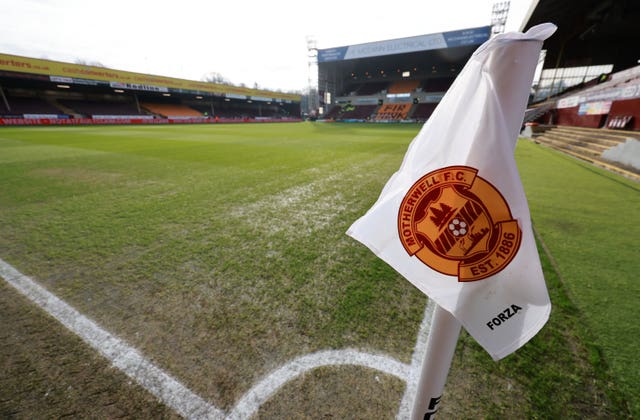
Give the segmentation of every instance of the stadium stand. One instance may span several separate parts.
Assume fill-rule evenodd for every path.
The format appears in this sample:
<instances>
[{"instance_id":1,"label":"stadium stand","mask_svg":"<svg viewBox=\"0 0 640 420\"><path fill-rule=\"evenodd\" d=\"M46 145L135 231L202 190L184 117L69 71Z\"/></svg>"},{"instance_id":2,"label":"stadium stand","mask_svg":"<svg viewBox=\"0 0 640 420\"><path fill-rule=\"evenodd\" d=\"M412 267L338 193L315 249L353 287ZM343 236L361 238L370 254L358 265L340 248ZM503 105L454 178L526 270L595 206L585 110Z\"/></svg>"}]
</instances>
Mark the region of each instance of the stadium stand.
<instances>
[{"instance_id":1,"label":"stadium stand","mask_svg":"<svg viewBox=\"0 0 640 420\"><path fill-rule=\"evenodd\" d=\"M185 105L180 104L158 103L141 103L140 106L150 112L159 116L166 118L203 118L204 114Z\"/></svg>"},{"instance_id":2,"label":"stadium stand","mask_svg":"<svg viewBox=\"0 0 640 420\"><path fill-rule=\"evenodd\" d=\"M536 141L575 157L598 165L619 173L633 179L640 180L640 171L635 168L626 166L606 159L602 156L605 151L626 142L630 139L634 139L640 142L640 133L632 131L587 128L581 127L557 126L548 128L542 135L535 137Z\"/></svg>"},{"instance_id":3,"label":"stadium stand","mask_svg":"<svg viewBox=\"0 0 640 420\"><path fill-rule=\"evenodd\" d=\"M249 118L252 119L264 119L268 118L276 120L289 118L290 114L282 107L279 104L270 102L261 102L229 101L213 105L213 115L222 118L241 120ZM191 107L196 109L211 116L211 106L207 109L203 106L197 106L191 105Z\"/></svg>"},{"instance_id":4,"label":"stadium stand","mask_svg":"<svg viewBox=\"0 0 640 420\"><path fill-rule=\"evenodd\" d=\"M347 120L357 120L362 121L369 120L374 113L378 105L359 105L349 107L340 115L340 119Z\"/></svg>"},{"instance_id":5,"label":"stadium stand","mask_svg":"<svg viewBox=\"0 0 640 420\"><path fill-rule=\"evenodd\" d=\"M0 95L0 118L26 118L113 119L154 119L190 120L194 121L217 117L234 121L261 120L299 120L299 104L244 100L240 99L227 101L224 97L204 101L175 97L169 102L157 94L121 95L71 92L20 88L22 89L3 89L7 103ZM138 103L137 96L148 99Z\"/></svg>"},{"instance_id":6,"label":"stadium stand","mask_svg":"<svg viewBox=\"0 0 640 420\"><path fill-rule=\"evenodd\" d=\"M605 74L571 87L530 107L525 114L525 127L522 133L538 142L572 156L621 174L631 179L640 180L640 169L632 164L625 163L625 159L632 159L633 156L624 156L631 150L622 144L640 141L640 132L632 130L640 130L640 65L619 72Z\"/></svg>"},{"instance_id":7,"label":"stadium stand","mask_svg":"<svg viewBox=\"0 0 640 420\"><path fill-rule=\"evenodd\" d=\"M601 76L576 86L571 87L531 108L531 114L525 116L525 121L534 121L540 124L592 128L601 128L605 127L615 129L640 130L640 65L623 71Z\"/></svg>"},{"instance_id":8,"label":"stadium stand","mask_svg":"<svg viewBox=\"0 0 640 420\"><path fill-rule=\"evenodd\" d=\"M422 103L417 105L411 117L417 121L426 121L431 115L435 109L438 103Z\"/></svg>"},{"instance_id":9,"label":"stadium stand","mask_svg":"<svg viewBox=\"0 0 640 420\"><path fill-rule=\"evenodd\" d=\"M361 85L356 91L358 95L363 96L376 94L385 91L388 85L388 82L373 82L369 83L365 83Z\"/></svg>"},{"instance_id":10,"label":"stadium stand","mask_svg":"<svg viewBox=\"0 0 640 420\"><path fill-rule=\"evenodd\" d=\"M187 103L187 104L190 108L195 110L204 116L211 116L214 114L213 111L213 105L210 103Z\"/></svg>"},{"instance_id":11,"label":"stadium stand","mask_svg":"<svg viewBox=\"0 0 640 420\"><path fill-rule=\"evenodd\" d=\"M429 78L424 81L422 85L425 92L443 92L447 91L455 79L456 78L450 77L439 77L435 78Z\"/></svg>"},{"instance_id":12,"label":"stadium stand","mask_svg":"<svg viewBox=\"0 0 640 420\"><path fill-rule=\"evenodd\" d=\"M61 114L61 111L56 107L42 98L36 97L14 97L8 96L7 101L10 109L8 109L3 105L4 110L2 112L3 114L12 115L56 115Z\"/></svg>"},{"instance_id":13,"label":"stadium stand","mask_svg":"<svg viewBox=\"0 0 640 420\"><path fill-rule=\"evenodd\" d=\"M297 94L196 81L156 76L111 69L18 56L0 53L0 125L13 125L136 124L205 123L228 122L223 118L229 115L230 122L247 121L301 121L301 96Z\"/></svg>"},{"instance_id":14,"label":"stadium stand","mask_svg":"<svg viewBox=\"0 0 640 420\"><path fill-rule=\"evenodd\" d=\"M423 122L427 120L437 105L438 101L454 80L454 76L431 78L398 78L385 81L370 81L357 84L347 83L345 89L338 92L338 103L328 106L328 110L322 118L329 120L341 121L350 120L362 120L376 122L407 121ZM369 105L372 100L377 101L379 105ZM430 90L425 92L425 88Z\"/></svg>"},{"instance_id":15,"label":"stadium stand","mask_svg":"<svg viewBox=\"0 0 640 420\"><path fill-rule=\"evenodd\" d=\"M388 93L394 94L403 93L409 93L417 89L421 84L420 80L410 80L400 80L395 82L391 84L388 89Z\"/></svg>"},{"instance_id":16,"label":"stadium stand","mask_svg":"<svg viewBox=\"0 0 640 420\"><path fill-rule=\"evenodd\" d=\"M144 115L144 113L139 111L136 105L132 102L114 101L109 101L108 99L98 100L64 99L56 101L61 105L71 110L76 114L80 114L88 117L103 116L133 116Z\"/></svg>"},{"instance_id":17,"label":"stadium stand","mask_svg":"<svg viewBox=\"0 0 640 420\"><path fill-rule=\"evenodd\" d=\"M485 26L435 34L418 35L410 38L391 39L317 50L319 104L327 113L319 117L337 121L352 119L357 110L344 110L345 104L352 104L363 113L355 116L362 117L365 110L360 107L367 105L370 112L373 104L381 107L364 120L383 123L395 121L424 121L455 79L468 59L479 46L491 36L491 26ZM434 107L418 105L432 103Z\"/></svg>"},{"instance_id":18,"label":"stadium stand","mask_svg":"<svg viewBox=\"0 0 640 420\"><path fill-rule=\"evenodd\" d=\"M329 111L329 112L325 114L324 118L325 118L329 120L333 120L338 119L342 110L342 107L338 106L333 106Z\"/></svg>"},{"instance_id":19,"label":"stadium stand","mask_svg":"<svg viewBox=\"0 0 640 420\"><path fill-rule=\"evenodd\" d=\"M412 106L412 103L401 103L391 104L387 103L382 105L378 110L374 118L377 121L401 121L407 119Z\"/></svg>"}]
</instances>

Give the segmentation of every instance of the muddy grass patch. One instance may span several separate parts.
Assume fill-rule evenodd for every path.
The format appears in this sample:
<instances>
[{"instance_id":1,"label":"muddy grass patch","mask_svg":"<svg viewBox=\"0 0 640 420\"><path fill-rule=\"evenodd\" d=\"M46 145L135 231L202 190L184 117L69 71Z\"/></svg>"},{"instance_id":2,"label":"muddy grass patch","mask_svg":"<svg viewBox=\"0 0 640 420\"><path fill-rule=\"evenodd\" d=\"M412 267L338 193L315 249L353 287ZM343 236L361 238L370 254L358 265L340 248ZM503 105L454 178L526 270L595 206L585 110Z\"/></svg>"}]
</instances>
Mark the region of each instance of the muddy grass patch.
<instances>
[{"instance_id":1,"label":"muddy grass patch","mask_svg":"<svg viewBox=\"0 0 640 420\"><path fill-rule=\"evenodd\" d=\"M0 418L89 418L97 415L103 418L155 418L176 419L180 417L118 370L65 328L2 281L0 285L0 369Z\"/></svg>"},{"instance_id":2,"label":"muddy grass patch","mask_svg":"<svg viewBox=\"0 0 640 420\"><path fill-rule=\"evenodd\" d=\"M305 419L394 419L398 409L398 402L402 399L405 383L397 378L374 370L360 367L341 366L339 367L323 367L312 370L281 388L274 396L261 407L254 419L282 419L286 418Z\"/></svg>"}]
</instances>

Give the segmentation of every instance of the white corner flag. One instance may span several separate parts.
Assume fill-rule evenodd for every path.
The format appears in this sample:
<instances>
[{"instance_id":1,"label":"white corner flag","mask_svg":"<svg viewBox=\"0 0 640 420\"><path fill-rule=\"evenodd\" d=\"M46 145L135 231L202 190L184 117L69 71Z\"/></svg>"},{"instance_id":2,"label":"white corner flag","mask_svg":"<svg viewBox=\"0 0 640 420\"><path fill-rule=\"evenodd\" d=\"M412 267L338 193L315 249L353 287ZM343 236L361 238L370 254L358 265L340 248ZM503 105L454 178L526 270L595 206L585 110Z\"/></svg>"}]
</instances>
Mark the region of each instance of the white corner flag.
<instances>
[{"instance_id":1,"label":"white corner flag","mask_svg":"<svg viewBox=\"0 0 640 420\"><path fill-rule=\"evenodd\" d=\"M478 48L409 147L399 170L390 178L373 207L350 227L347 234L365 245L444 309L453 315L495 360L501 359L521 347L541 329L548 319L551 307L532 230L529 210L514 158L514 153L542 43L556 31L556 25L546 23L532 28L527 33L507 33L496 36Z\"/></svg>"}]
</instances>

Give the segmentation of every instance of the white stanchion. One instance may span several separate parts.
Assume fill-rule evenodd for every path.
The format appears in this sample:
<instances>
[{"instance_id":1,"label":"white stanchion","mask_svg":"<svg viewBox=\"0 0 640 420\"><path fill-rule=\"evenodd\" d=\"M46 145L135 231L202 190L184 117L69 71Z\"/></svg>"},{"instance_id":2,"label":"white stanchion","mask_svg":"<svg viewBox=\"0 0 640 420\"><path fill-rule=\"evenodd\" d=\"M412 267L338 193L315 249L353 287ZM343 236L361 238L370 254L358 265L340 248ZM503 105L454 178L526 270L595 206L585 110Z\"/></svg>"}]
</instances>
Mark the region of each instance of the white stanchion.
<instances>
[{"instance_id":1,"label":"white stanchion","mask_svg":"<svg viewBox=\"0 0 640 420\"><path fill-rule=\"evenodd\" d=\"M436 305L427 344L427 350L423 361L412 413L412 420L430 420L435 418L451 364L460 332L462 326L452 314Z\"/></svg>"}]
</instances>

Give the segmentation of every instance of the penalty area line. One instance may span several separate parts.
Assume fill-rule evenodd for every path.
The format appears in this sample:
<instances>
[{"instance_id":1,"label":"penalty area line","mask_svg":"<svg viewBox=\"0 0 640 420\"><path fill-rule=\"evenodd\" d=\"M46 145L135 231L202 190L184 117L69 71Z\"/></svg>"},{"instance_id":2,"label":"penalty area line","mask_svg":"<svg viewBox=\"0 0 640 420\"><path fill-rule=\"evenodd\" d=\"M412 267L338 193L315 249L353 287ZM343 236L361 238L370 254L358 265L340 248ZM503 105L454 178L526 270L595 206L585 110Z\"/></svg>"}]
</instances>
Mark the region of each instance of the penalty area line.
<instances>
[{"instance_id":1,"label":"penalty area line","mask_svg":"<svg viewBox=\"0 0 640 420\"><path fill-rule=\"evenodd\" d=\"M0 258L0 277L26 297L41 308L109 360L112 364L182 416L188 418L198 418L221 419L225 417L224 412L195 394L177 380L145 358L142 354L122 340L110 333L44 288L33 280L20 272Z\"/></svg>"}]
</instances>

